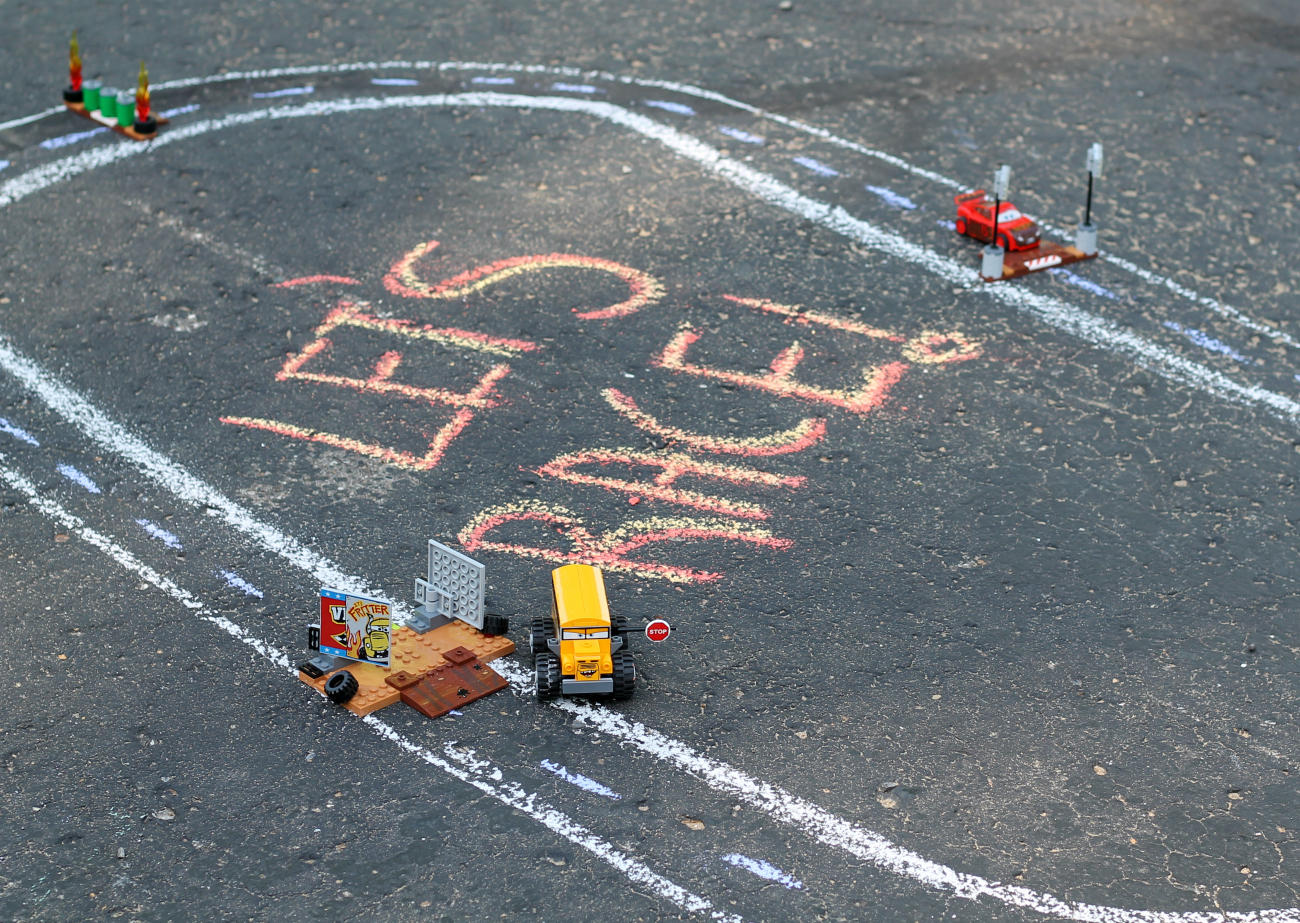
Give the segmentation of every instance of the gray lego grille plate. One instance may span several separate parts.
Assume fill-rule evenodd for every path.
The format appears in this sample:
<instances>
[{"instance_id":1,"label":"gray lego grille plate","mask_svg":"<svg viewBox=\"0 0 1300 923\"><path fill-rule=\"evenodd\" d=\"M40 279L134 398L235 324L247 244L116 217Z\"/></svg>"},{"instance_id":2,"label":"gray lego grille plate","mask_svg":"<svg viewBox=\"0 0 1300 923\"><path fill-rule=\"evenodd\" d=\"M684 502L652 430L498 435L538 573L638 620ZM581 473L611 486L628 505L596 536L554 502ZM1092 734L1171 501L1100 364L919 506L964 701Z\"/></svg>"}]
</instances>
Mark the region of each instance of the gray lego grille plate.
<instances>
[{"instance_id":1,"label":"gray lego grille plate","mask_svg":"<svg viewBox=\"0 0 1300 923\"><path fill-rule=\"evenodd\" d=\"M427 582L440 591L450 596L450 604L445 614L453 616L479 629L483 627L485 604L485 567L477 561L434 540L428 540L429 554Z\"/></svg>"}]
</instances>

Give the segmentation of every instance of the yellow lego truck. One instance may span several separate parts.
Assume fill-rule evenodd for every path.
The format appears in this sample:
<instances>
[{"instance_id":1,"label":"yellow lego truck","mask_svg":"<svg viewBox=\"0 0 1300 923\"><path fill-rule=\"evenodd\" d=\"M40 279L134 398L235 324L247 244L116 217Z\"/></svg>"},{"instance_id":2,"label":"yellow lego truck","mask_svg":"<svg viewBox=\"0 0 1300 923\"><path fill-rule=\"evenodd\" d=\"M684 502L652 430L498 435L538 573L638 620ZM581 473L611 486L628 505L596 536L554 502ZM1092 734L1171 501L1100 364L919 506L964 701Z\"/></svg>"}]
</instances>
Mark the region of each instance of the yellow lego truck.
<instances>
[{"instance_id":1,"label":"yellow lego truck","mask_svg":"<svg viewBox=\"0 0 1300 923\"><path fill-rule=\"evenodd\" d=\"M629 650L629 630L626 619L610 615L602 571L595 566L572 564L553 570L552 575L553 600L550 616L538 616L533 619L530 646L535 658L536 691L539 699L553 698L561 694L609 694L617 698L625 698L633 694L636 678L635 662Z\"/></svg>"}]
</instances>

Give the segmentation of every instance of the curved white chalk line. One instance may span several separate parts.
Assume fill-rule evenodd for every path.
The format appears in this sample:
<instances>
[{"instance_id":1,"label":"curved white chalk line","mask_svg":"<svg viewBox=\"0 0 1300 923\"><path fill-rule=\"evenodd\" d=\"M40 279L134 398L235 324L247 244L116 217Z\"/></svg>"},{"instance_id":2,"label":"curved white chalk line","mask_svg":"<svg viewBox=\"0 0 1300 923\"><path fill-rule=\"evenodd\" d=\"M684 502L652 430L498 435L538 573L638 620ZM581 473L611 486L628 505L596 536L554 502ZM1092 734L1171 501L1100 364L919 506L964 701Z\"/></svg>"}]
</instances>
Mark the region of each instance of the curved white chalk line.
<instances>
[{"instance_id":1,"label":"curved white chalk line","mask_svg":"<svg viewBox=\"0 0 1300 923\"><path fill-rule=\"evenodd\" d=\"M1123 357L1174 382L1232 402L1265 409L1292 423L1300 423L1300 402L1258 386L1245 385L1148 340L1114 322L1067 303L1011 284L981 285L974 269L849 214L842 208L812 199L770 176L723 155L718 150L671 127L612 103L577 98L479 92L421 96L367 97L282 106L202 120L179 127L146 144L125 141L76 154L28 171L0 185L0 208L81 173L206 133L268 120L334 115L338 113L458 105L540 109L588 114L632 130L695 162L745 192L862 244L922 268L948 282L977 290L1055 327ZM282 534L276 541L294 542Z\"/></svg>"},{"instance_id":2,"label":"curved white chalk line","mask_svg":"<svg viewBox=\"0 0 1300 923\"><path fill-rule=\"evenodd\" d=\"M633 882L689 912L709 915L710 919L732 923L745 923L740 915L717 910L710 900L688 891L612 845L516 783L503 780L500 768L469 753L445 748L447 757L461 764L456 766L409 739L372 714L361 719L372 731L412 755L526 815L615 868ZM92 528L53 499L41 495L34 485L18 472L0 464L0 480L22 493L39 512L63 526L121 566L164 592L195 613L197 617L216 626L248 646L274 666L294 677L297 671L283 652L251 634L234 622L215 613L184 588L146 564L114 540ZM8 460L0 453L0 461Z\"/></svg>"},{"instance_id":3,"label":"curved white chalk line","mask_svg":"<svg viewBox=\"0 0 1300 923\"><path fill-rule=\"evenodd\" d=\"M131 141L90 151L29 171L0 186L0 208L82 172L168 144L219 129L271 119L430 106L471 105L586 113L636 131L761 199L963 286L974 286L975 271L850 215L841 208L811 200L771 177L721 155L716 149L665 125L609 103L579 99L491 93L459 93L416 97L362 98L267 109L184 125L146 145ZM1012 906L1091 923L1300 923L1300 908L1221 913L1141 911L1060 900L1051 894L992 881L937 864L768 783L763 783L726 764L699 756L693 749L601 707L583 705L608 723L609 730L651 755L695 772L710 786L743 798L779 821L792 824L822 842L865 858L882 868L964 898L991 897ZM128 459L177 496L214 513L270 550L322 580L325 573L341 588L366 586L363 579L346 575L336 565L267 524L138 439L0 338L0 368L7 370L96 442ZM1127 357L1172 380L1228 400L1261 406L1293 422L1300 422L1300 405L1281 395L1244 386L1072 305L1003 284L981 287L982 291L1069 333ZM502 664L515 683L521 681L519 668Z\"/></svg>"},{"instance_id":4,"label":"curved white chalk line","mask_svg":"<svg viewBox=\"0 0 1300 923\"><path fill-rule=\"evenodd\" d=\"M814 136L828 143L884 162L904 171L961 192L970 192L973 188L947 176L915 165L900 157L838 136L820 127L775 113L713 91L680 82L619 75L603 71L584 71L573 67L476 62L398 61L321 65L307 65L246 71L167 81L154 85L156 91L244 80L272 79L279 77L394 69L450 71L457 70L479 70L571 76L668 90L718 103ZM1247 328L1293 347L1300 348L1300 340L1273 326L1255 319L1236 308L1192 290L1170 278L1140 267L1131 261L1102 249L1099 258L1137 276L1149 284L1164 288ZM0 124L0 131L33 122L66 109L60 106ZM1044 229L1064 239L1069 239L1069 230L1038 221Z\"/></svg>"}]
</instances>

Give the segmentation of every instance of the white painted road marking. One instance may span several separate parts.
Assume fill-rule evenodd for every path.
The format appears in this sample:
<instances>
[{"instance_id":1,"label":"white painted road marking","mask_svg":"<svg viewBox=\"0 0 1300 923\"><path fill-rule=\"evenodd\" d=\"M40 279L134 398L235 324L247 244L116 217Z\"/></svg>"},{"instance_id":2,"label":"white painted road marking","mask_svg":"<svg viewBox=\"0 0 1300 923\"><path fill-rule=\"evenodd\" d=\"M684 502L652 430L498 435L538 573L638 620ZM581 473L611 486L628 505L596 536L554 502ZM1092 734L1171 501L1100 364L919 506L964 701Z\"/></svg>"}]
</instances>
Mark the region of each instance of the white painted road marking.
<instances>
[{"instance_id":1,"label":"white painted road marking","mask_svg":"<svg viewBox=\"0 0 1300 923\"><path fill-rule=\"evenodd\" d=\"M573 67L475 62L398 61L287 67L178 79L154 85L154 92L240 80L249 81L282 77L392 69L433 70L438 71L479 70L562 75L664 89L712 101L785 126L843 148L880 160L906 172L961 192L970 192L973 188L939 173L917 166L897 156L839 137L826 130L699 87L674 81L640 78L599 71L584 71ZM1161 287L1276 341L1300 348L1300 340L1271 325L1255 320L1234 307L1198 293L1167 277L1143 268L1115 254L1102 250L1098 258L1137 276L1147 283ZM66 110L62 105L0 124L0 131L27 124ZM514 84L514 78L473 77L471 82L481 84ZM1038 221L1042 228L1064 239L1071 239L1069 230Z\"/></svg>"},{"instance_id":2,"label":"white painted road marking","mask_svg":"<svg viewBox=\"0 0 1300 923\"><path fill-rule=\"evenodd\" d=\"M0 186L0 207L63 180L158 146L220 129L262 120L441 105L477 105L587 113L634 130L701 164L710 172L765 201L969 289L977 283L976 271L850 215L842 209L809 199L771 177L721 155L716 149L669 127L609 103L575 99L488 93L463 93L418 97L342 100L238 114L184 126L145 146L128 142L80 154L28 172ZM989 897L1009 905L1087 923L1206 923L1225 920L1241 923L1300 923L1300 908L1227 913L1220 915L1134 910L1063 901L1051 895L966 874L922 857L790 793L699 754L689 747L603 708L562 700L555 707L577 712L648 753L695 774L717 790L726 791L815 838L890 871L963 898ZM255 517L135 437L65 385L0 340L0 365L96 442L126 458L180 498L212 509L229 524L309 573L336 575L325 582L339 587L364 586L364 580L346 575L333 563ZM1114 351L1173 380L1229 400L1260 406L1294 422L1300 421L1300 405L1270 391L1244 386L1071 305L1005 283L982 290L1062 330ZM513 685L526 678L518 667L498 661Z\"/></svg>"},{"instance_id":3,"label":"white painted road marking","mask_svg":"<svg viewBox=\"0 0 1300 923\"><path fill-rule=\"evenodd\" d=\"M275 119L325 116L348 112L458 105L503 107L585 113L632 130L654 140L754 196L868 247L906 261L954 284L972 289L980 283L976 270L851 215L842 208L812 199L770 176L728 157L694 137L611 103L574 98L473 92L456 94L335 100L246 112L192 123L167 133L146 145L127 141L85 152L29 171L0 185L0 208L81 173L209 132ZM1300 423L1300 402L1258 386L1242 384L1110 321L1067 303L1009 284L982 287L981 291L1049 325L1116 354L1171 381L1232 402L1266 410L1291 423Z\"/></svg>"}]
</instances>

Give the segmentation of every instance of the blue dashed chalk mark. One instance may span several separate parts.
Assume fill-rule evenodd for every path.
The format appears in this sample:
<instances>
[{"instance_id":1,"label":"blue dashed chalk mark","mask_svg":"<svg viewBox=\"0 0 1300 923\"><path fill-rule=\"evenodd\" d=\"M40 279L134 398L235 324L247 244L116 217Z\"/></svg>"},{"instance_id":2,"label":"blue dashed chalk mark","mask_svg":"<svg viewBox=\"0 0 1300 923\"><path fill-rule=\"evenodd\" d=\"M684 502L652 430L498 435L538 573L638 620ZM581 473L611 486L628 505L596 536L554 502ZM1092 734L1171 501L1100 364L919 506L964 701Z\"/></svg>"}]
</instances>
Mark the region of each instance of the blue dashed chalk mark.
<instances>
[{"instance_id":1,"label":"blue dashed chalk mark","mask_svg":"<svg viewBox=\"0 0 1300 923\"><path fill-rule=\"evenodd\" d=\"M470 81L475 84L496 85L515 85L515 79L511 77L475 77Z\"/></svg>"},{"instance_id":2,"label":"blue dashed chalk mark","mask_svg":"<svg viewBox=\"0 0 1300 923\"><path fill-rule=\"evenodd\" d=\"M1230 346L1221 341L1193 328L1187 328L1174 321L1164 321L1164 327L1184 335L1193 342L1206 349L1221 353L1239 362L1250 365L1258 364L1258 361L1242 354Z\"/></svg>"},{"instance_id":3,"label":"blue dashed chalk mark","mask_svg":"<svg viewBox=\"0 0 1300 923\"><path fill-rule=\"evenodd\" d=\"M828 177L835 177L840 175L836 170L809 157L803 156L793 158L794 162L820 175Z\"/></svg>"},{"instance_id":4,"label":"blue dashed chalk mark","mask_svg":"<svg viewBox=\"0 0 1300 923\"><path fill-rule=\"evenodd\" d=\"M419 80L406 78L372 78L371 85L388 86L419 86Z\"/></svg>"},{"instance_id":5,"label":"blue dashed chalk mark","mask_svg":"<svg viewBox=\"0 0 1300 923\"><path fill-rule=\"evenodd\" d=\"M878 196L888 204L895 207L910 210L916 209L917 205L909 199L892 191L887 188L868 185L864 187Z\"/></svg>"},{"instance_id":6,"label":"blue dashed chalk mark","mask_svg":"<svg viewBox=\"0 0 1300 923\"><path fill-rule=\"evenodd\" d=\"M596 87L591 85L575 84L556 82L551 85L550 90L560 92L569 92L587 94L604 93L605 91Z\"/></svg>"},{"instance_id":7,"label":"blue dashed chalk mark","mask_svg":"<svg viewBox=\"0 0 1300 923\"><path fill-rule=\"evenodd\" d=\"M1089 280L1063 268L1051 268L1047 272L1061 277L1070 284L1077 286L1100 296L1116 301L1119 297L1114 293Z\"/></svg>"},{"instance_id":8,"label":"blue dashed chalk mark","mask_svg":"<svg viewBox=\"0 0 1300 923\"><path fill-rule=\"evenodd\" d=\"M940 226L952 231L956 231L956 226L955 222L941 219L935 222Z\"/></svg>"},{"instance_id":9,"label":"blue dashed chalk mark","mask_svg":"<svg viewBox=\"0 0 1300 923\"><path fill-rule=\"evenodd\" d=\"M170 548L177 550L183 550L182 546L178 538L173 534L154 523L145 519L136 519L137 524L141 526L146 533L162 542Z\"/></svg>"},{"instance_id":10,"label":"blue dashed chalk mark","mask_svg":"<svg viewBox=\"0 0 1300 923\"><path fill-rule=\"evenodd\" d=\"M695 110L686 105L674 102L651 100L644 102L644 105L687 116L693 116L696 114Z\"/></svg>"},{"instance_id":11,"label":"blue dashed chalk mark","mask_svg":"<svg viewBox=\"0 0 1300 923\"><path fill-rule=\"evenodd\" d=\"M295 87L272 91L253 93L252 98L256 99L273 98L302 95L306 95L314 93L314 86L309 85L304 87Z\"/></svg>"},{"instance_id":12,"label":"blue dashed chalk mark","mask_svg":"<svg viewBox=\"0 0 1300 923\"><path fill-rule=\"evenodd\" d=\"M540 764L543 768L564 780L588 792L616 800L621 799L621 796L603 785L585 776L576 773L572 773L564 767L544 759Z\"/></svg>"},{"instance_id":13,"label":"blue dashed chalk mark","mask_svg":"<svg viewBox=\"0 0 1300 923\"><path fill-rule=\"evenodd\" d=\"M720 126L717 130L721 133L727 136L748 144L752 144L761 145L765 143L765 137L756 135L738 129L725 126Z\"/></svg>"},{"instance_id":14,"label":"blue dashed chalk mark","mask_svg":"<svg viewBox=\"0 0 1300 923\"><path fill-rule=\"evenodd\" d=\"M79 132L42 141L39 145L42 149L53 150L61 148L109 131L106 126L82 132Z\"/></svg>"},{"instance_id":15,"label":"blue dashed chalk mark","mask_svg":"<svg viewBox=\"0 0 1300 923\"><path fill-rule=\"evenodd\" d=\"M0 417L0 431L10 435L33 446L40 447L39 441L34 437L21 428L13 424L6 419Z\"/></svg>"},{"instance_id":16,"label":"blue dashed chalk mark","mask_svg":"<svg viewBox=\"0 0 1300 923\"><path fill-rule=\"evenodd\" d=\"M233 572L227 571L222 571L218 573L230 587L243 591L246 595L253 596L260 599L264 597L264 593Z\"/></svg>"},{"instance_id":17,"label":"blue dashed chalk mark","mask_svg":"<svg viewBox=\"0 0 1300 923\"><path fill-rule=\"evenodd\" d=\"M184 106L163 111L159 113L160 117L168 118L197 111L202 107L198 104L191 104Z\"/></svg>"},{"instance_id":18,"label":"blue dashed chalk mark","mask_svg":"<svg viewBox=\"0 0 1300 923\"><path fill-rule=\"evenodd\" d=\"M722 860L736 867L742 868L763 879L780 883L788 889L803 890L803 884L771 864L761 860L752 859L741 854L729 854L722 857Z\"/></svg>"},{"instance_id":19,"label":"blue dashed chalk mark","mask_svg":"<svg viewBox=\"0 0 1300 923\"><path fill-rule=\"evenodd\" d=\"M101 489L86 475L71 465L63 464L59 464L56 469L66 478L83 487L89 492L93 494L102 494Z\"/></svg>"},{"instance_id":20,"label":"blue dashed chalk mark","mask_svg":"<svg viewBox=\"0 0 1300 923\"><path fill-rule=\"evenodd\" d=\"M0 160L0 170L3 170L9 166L11 162L7 160Z\"/></svg>"}]
</instances>

